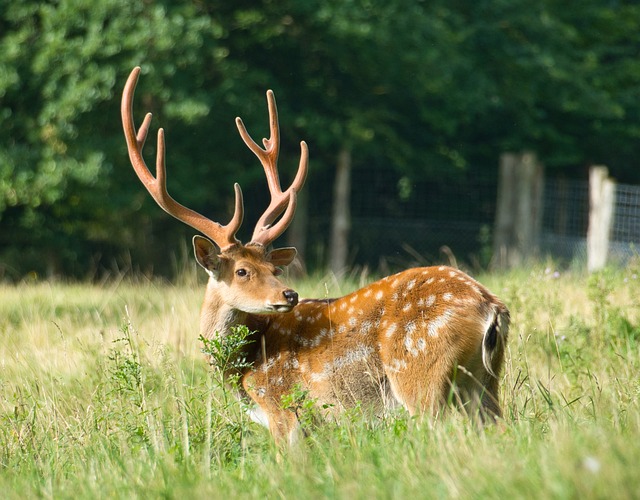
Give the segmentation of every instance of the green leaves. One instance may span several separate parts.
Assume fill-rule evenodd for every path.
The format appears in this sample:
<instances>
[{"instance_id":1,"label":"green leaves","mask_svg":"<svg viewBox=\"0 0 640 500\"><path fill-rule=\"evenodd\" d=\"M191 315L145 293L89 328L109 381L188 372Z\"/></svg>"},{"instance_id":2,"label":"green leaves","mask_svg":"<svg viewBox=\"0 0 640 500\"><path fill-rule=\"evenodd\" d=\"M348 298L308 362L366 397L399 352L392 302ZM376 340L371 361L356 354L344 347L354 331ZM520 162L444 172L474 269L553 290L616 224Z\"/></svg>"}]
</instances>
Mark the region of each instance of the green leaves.
<instances>
[{"instance_id":1,"label":"green leaves","mask_svg":"<svg viewBox=\"0 0 640 500\"><path fill-rule=\"evenodd\" d=\"M174 248L184 229L147 201L128 165L118 113L122 85L133 65L143 66L134 112L138 124L147 111L155 115L144 155L152 165L157 127L166 128L169 191L177 200L217 219L228 215L233 182L242 182L249 218L264 207L262 173L237 136L232 119L241 115L256 137L267 135L264 90L272 88L278 97L283 143L281 166L284 179L293 170L300 138L309 143L313 165L309 179L318 197L331 198L330 182L338 150L351 149L354 169L391 170L409 183L426 179L452 179L470 169L475 173L494 172L501 151L526 149L535 151L547 167L565 171L592 162L604 162L621 182L640 182L635 162L640 142L640 75L639 51L640 7L631 1L606 4L593 0L572 4L555 0L470 1L355 0L168 3L78 0L48 2L0 0L0 259L8 259L6 249L19 256L35 245L65 257L50 266L56 272L83 274L78 262L128 260L130 248L141 253L151 269L161 270L167 260L161 245ZM13 261L9 262L20 276L39 264Z\"/></svg>"}]
</instances>

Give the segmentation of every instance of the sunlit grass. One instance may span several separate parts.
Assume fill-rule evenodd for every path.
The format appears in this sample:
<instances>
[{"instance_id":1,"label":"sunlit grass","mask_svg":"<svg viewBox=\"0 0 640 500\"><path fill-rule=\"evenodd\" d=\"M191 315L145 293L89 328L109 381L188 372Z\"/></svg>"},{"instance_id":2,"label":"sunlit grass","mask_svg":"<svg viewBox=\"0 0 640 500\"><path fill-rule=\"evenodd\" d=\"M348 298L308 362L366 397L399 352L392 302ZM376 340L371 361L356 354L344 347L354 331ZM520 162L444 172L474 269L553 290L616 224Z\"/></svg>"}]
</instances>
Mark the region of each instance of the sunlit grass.
<instances>
[{"instance_id":1,"label":"sunlit grass","mask_svg":"<svg viewBox=\"0 0 640 500\"><path fill-rule=\"evenodd\" d=\"M354 498L635 498L640 487L637 465L640 461L640 275L634 264L623 270L610 270L590 277L580 273L559 272L550 265L502 275L479 276L512 310L512 326L501 395L505 416L502 424L480 431L458 412L448 412L435 419L409 419L404 412L382 421L371 421L355 410L338 422L314 429L304 443L290 451L277 451L266 431L247 420L240 406L230 402L205 363L198 340L198 315L203 292L202 281L188 273L175 285L159 281L125 280L99 285L44 283L0 286L0 490L6 498L120 497L309 498L327 497ZM302 296L331 297L349 292L371 277L354 276L343 280L320 276L294 284Z\"/></svg>"}]
</instances>

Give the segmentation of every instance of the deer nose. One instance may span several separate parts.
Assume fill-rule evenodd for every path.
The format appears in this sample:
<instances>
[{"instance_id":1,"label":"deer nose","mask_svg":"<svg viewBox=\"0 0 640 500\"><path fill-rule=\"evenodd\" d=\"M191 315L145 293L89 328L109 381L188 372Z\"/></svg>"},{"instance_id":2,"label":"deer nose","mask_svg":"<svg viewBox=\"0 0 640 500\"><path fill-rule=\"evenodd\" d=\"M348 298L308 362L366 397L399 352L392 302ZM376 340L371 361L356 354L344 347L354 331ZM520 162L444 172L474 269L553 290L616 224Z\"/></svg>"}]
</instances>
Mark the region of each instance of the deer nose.
<instances>
[{"instance_id":1,"label":"deer nose","mask_svg":"<svg viewBox=\"0 0 640 500\"><path fill-rule=\"evenodd\" d=\"M297 305L298 301L298 293L293 290L289 289L288 289L283 292L284 297L289 305L293 306Z\"/></svg>"}]
</instances>

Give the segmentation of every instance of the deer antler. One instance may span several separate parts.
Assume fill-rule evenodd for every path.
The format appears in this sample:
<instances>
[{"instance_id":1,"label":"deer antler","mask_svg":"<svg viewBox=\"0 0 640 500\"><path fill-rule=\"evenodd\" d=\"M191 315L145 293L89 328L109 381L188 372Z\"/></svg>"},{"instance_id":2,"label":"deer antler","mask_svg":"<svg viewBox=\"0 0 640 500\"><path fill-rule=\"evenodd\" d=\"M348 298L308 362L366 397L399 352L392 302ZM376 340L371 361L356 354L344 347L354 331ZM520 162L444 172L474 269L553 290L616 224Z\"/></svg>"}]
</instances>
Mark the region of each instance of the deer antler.
<instances>
[{"instance_id":1,"label":"deer antler","mask_svg":"<svg viewBox=\"0 0 640 500\"><path fill-rule=\"evenodd\" d=\"M242 193L239 185L235 183L235 207L234 214L230 222L224 226L176 202L168 193L166 187L165 149L164 131L161 127L158 131L156 162L156 178L152 175L143 158L142 151L148 132L152 116L150 112L146 115L138 132L136 133L133 117L133 98L140 72L140 67L134 67L124 87L121 104L121 115L130 161L139 179L160 207L172 216L194 228L210 238L223 250L227 249L239 243L235 235L242 223L244 211Z\"/></svg>"},{"instance_id":2,"label":"deer antler","mask_svg":"<svg viewBox=\"0 0 640 500\"><path fill-rule=\"evenodd\" d=\"M271 90L267 90L267 95L270 129L270 139L263 139L264 149L257 144L250 136L241 118L236 118L236 125L243 140L247 146L259 159L264 169L271 197L271 201L268 207L256 224L252 237L251 242L266 246L272 242L285 231L293 219L296 206L297 193L302 187L306 178L308 167L308 148L305 142L301 141L301 155L297 173L290 187L283 193L280 183L277 164L280 144L280 137L277 111L274 94ZM277 224L270 226L284 211L283 216Z\"/></svg>"}]
</instances>

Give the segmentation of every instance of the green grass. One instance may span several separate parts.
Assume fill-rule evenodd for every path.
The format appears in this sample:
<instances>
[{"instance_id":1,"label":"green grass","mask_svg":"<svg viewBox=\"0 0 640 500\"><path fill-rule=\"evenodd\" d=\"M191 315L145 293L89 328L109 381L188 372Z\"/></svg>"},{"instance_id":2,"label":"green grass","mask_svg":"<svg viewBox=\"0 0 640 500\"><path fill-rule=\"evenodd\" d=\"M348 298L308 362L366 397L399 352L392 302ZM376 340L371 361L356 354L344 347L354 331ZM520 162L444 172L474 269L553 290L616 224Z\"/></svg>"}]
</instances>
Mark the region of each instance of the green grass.
<instances>
[{"instance_id":1,"label":"green grass","mask_svg":"<svg viewBox=\"0 0 640 500\"><path fill-rule=\"evenodd\" d=\"M248 421L229 392L221 388L215 371L206 366L198 339L198 314L204 288L191 276L174 285L159 282L123 281L100 286L39 283L0 287L0 488L3 498L195 498L204 497L223 498L639 498L640 489L640 268L634 264L623 270L611 270L591 276L538 269L478 277L510 305L512 326L501 396L505 416L503 424L480 431L456 411L433 419L409 419L404 412L383 421L369 421L358 411L349 412L340 422L314 429L304 443L292 450L277 451L266 430ZM303 296L334 296L354 288L358 283L318 279L296 284Z\"/></svg>"}]
</instances>

